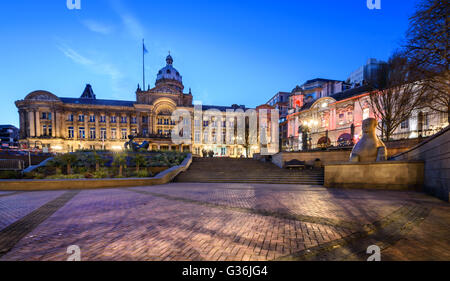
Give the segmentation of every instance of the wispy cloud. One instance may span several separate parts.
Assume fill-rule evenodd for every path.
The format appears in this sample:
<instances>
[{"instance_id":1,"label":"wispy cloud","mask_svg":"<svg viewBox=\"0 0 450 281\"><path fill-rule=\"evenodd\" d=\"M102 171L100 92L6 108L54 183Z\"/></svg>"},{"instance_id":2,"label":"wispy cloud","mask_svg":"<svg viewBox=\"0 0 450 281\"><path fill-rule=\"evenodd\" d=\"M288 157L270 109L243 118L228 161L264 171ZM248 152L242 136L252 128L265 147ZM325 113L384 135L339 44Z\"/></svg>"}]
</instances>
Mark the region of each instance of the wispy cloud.
<instances>
[{"instance_id":1,"label":"wispy cloud","mask_svg":"<svg viewBox=\"0 0 450 281\"><path fill-rule=\"evenodd\" d=\"M145 30L143 26L137 18L130 12L128 10L124 4L123 1L119 0L110 0L111 5L114 10L119 16L128 34L134 39L140 39L144 38L145 32Z\"/></svg>"},{"instance_id":2,"label":"wispy cloud","mask_svg":"<svg viewBox=\"0 0 450 281\"><path fill-rule=\"evenodd\" d=\"M124 25L131 36L136 39L140 39L144 38L144 29L140 23L135 17L130 14L120 14L120 16L122 20Z\"/></svg>"},{"instance_id":3,"label":"wispy cloud","mask_svg":"<svg viewBox=\"0 0 450 281\"><path fill-rule=\"evenodd\" d=\"M113 27L109 25L101 23L97 21L91 20L85 20L81 21L83 25L87 27L90 30L97 33L104 34L109 34L113 31Z\"/></svg>"},{"instance_id":4,"label":"wispy cloud","mask_svg":"<svg viewBox=\"0 0 450 281\"><path fill-rule=\"evenodd\" d=\"M83 66L93 72L101 75L105 75L110 77L112 85L113 94L117 97L120 93L124 92L124 88L121 86L124 76L122 72L115 65L111 63L99 62L86 57L80 54L80 53L66 45L60 44L59 43L58 48L64 55L70 59L75 63Z\"/></svg>"}]
</instances>

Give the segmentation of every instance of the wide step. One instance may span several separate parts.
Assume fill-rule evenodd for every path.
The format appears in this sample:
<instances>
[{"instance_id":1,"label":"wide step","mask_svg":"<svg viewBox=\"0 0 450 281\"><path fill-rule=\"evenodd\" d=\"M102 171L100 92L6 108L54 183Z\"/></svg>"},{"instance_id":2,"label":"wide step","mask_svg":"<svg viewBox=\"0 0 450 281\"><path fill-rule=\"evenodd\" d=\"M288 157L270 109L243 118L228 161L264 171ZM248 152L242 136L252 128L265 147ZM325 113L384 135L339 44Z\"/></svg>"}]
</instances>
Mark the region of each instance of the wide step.
<instances>
[{"instance_id":1,"label":"wide step","mask_svg":"<svg viewBox=\"0 0 450 281\"><path fill-rule=\"evenodd\" d=\"M265 163L250 159L233 159L221 158L205 159L194 159L190 168L185 172L179 175L174 181L178 182L218 183L250 183L273 184L292 184L315 185L323 185L324 181L324 176L323 171L301 170L289 170L280 168L271 163Z\"/></svg>"}]
</instances>

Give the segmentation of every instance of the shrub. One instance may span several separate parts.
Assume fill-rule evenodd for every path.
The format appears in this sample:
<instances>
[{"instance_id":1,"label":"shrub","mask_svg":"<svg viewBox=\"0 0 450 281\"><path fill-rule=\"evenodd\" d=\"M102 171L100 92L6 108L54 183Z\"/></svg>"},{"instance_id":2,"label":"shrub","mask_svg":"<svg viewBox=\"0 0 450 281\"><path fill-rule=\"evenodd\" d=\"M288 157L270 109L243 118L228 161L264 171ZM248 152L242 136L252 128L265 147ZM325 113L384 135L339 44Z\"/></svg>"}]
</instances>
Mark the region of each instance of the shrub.
<instances>
[{"instance_id":1,"label":"shrub","mask_svg":"<svg viewBox=\"0 0 450 281\"><path fill-rule=\"evenodd\" d=\"M93 173L93 178L97 179L108 178L109 176L108 172L106 171L108 170L102 169Z\"/></svg>"},{"instance_id":2,"label":"shrub","mask_svg":"<svg viewBox=\"0 0 450 281\"><path fill-rule=\"evenodd\" d=\"M152 177L152 176L151 172L150 172L146 170L141 170L137 172L136 175L137 177L142 178Z\"/></svg>"},{"instance_id":3,"label":"shrub","mask_svg":"<svg viewBox=\"0 0 450 281\"><path fill-rule=\"evenodd\" d=\"M85 176L80 174L76 174L66 175L61 174L59 175L54 175L46 177L46 179L84 179L85 177Z\"/></svg>"},{"instance_id":4,"label":"shrub","mask_svg":"<svg viewBox=\"0 0 450 281\"><path fill-rule=\"evenodd\" d=\"M0 171L0 179L18 179L22 178L22 176L20 172L12 171Z\"/></svg>"}]
</instances>

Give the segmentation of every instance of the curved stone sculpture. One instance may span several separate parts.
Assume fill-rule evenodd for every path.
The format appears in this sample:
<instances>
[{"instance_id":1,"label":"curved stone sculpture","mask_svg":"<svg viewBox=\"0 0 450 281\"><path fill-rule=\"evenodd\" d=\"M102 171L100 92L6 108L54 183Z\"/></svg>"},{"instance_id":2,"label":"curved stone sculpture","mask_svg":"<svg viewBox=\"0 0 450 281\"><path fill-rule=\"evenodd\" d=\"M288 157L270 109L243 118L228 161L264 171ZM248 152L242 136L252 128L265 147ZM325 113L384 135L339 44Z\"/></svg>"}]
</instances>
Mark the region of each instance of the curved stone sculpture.
<instances>
[{"instance_id":1,"label":"curved stone sculpture","mask_svg":"<svg viewBox=\"0 0 450 281\"><path fill-rule=\"evenodd\" d=\"M363 135L359 142L355 145L352 151L350 158L350 162L370 162L387 161L387 149L384 143L377 137L376 132L377 121L373 118L369 118L364 120L362 126Z\"/></svg>"},{"instance_id":2,"label":"curved stone sculpture","mask_svg":"<svg viewBox=\"0 0 450 281\"><path fill-rule=\"evenodd\" d=\"M129 149L130 149L134 152L136 152L140 150L141 149L148 149L149 147L149 143L146 141L145 141L140 145L132 140L136 139L135 138L135 136L131 135L129 135L129 141L124 144L126 150Z\"/></svg>"}]
</instances>

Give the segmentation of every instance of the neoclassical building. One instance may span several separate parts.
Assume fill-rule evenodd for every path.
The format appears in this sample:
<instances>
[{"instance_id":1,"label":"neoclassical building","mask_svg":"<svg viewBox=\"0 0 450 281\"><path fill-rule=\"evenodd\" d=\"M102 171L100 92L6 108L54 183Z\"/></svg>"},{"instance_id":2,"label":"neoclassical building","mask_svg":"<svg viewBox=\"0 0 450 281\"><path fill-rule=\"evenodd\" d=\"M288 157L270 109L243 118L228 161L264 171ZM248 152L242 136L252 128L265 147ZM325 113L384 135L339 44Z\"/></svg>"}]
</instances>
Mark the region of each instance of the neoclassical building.
<instances>
[{"instance_id":1,"label":"neoclassical building","mask_svg":"<svg viewBox=\"0 0 450 281\"><path fill-rule=\"evenodd\" d=\"M331 95L308 101L305 101L303 92L293 93L290 98L290 109L287 117L288 127L288 141L287 150L297 151L305 148L304 141L307 142L306 148L316 148L332 146L336 147L353 145L362 137L362 121L370 117L375 119L375 115L370 106L370 100L369 96L372 88L366 85L356 88L350 89ZM446 114L434 112L428 109L424 108L413 111L408 119L402 122L391 137L392 140L417 138L420 136L426 137L434 134L449 125ZM382 137L382 132L377 128L377 134ZM307 131L306 135L302 132Z\"/></svg>"},{"instance_id":2,"label":"neoclassical building","mask_svg":"<svg viewBox=\"0 0 450 281\"><path fill-rule=\"evenodd\" d=\"M232 144L215 144L204 136L205 128L212 126L211 133L215 136L219 134L225 135L225 125L233 125L233 121L226 119L226 110L248 110L245 106L234 105L229 107L219 106L203 106L203 111L214 110L223 114L224 126L217 126L214 118L210 119L194 120L193 96L191 92L185 93L181 74L173 66L173 58L169 55L166 59L166 65L158 72L154 89L142 89L138 86L135 101L126 101L97 99L91 85L87 85L81 96L77 98L70 98L60 97L47 91L35 91L29 94L22 100L16 102L20 117L20 144L22 148L34 148L58 152L72 152L80 149L113 150L122 150L129 135L135 135L138 142L149 141L151 150L158 150L189 151L196 155L201 155L202 150L213 150L216 156L239 157L261 152L258 144L250 146L236 142ZM171 119L172 113L177 109L183 109L189 111L192 117L192 142L187 144L174 144L170 135L176 123Z\"/></svg>"}]
</instances>

